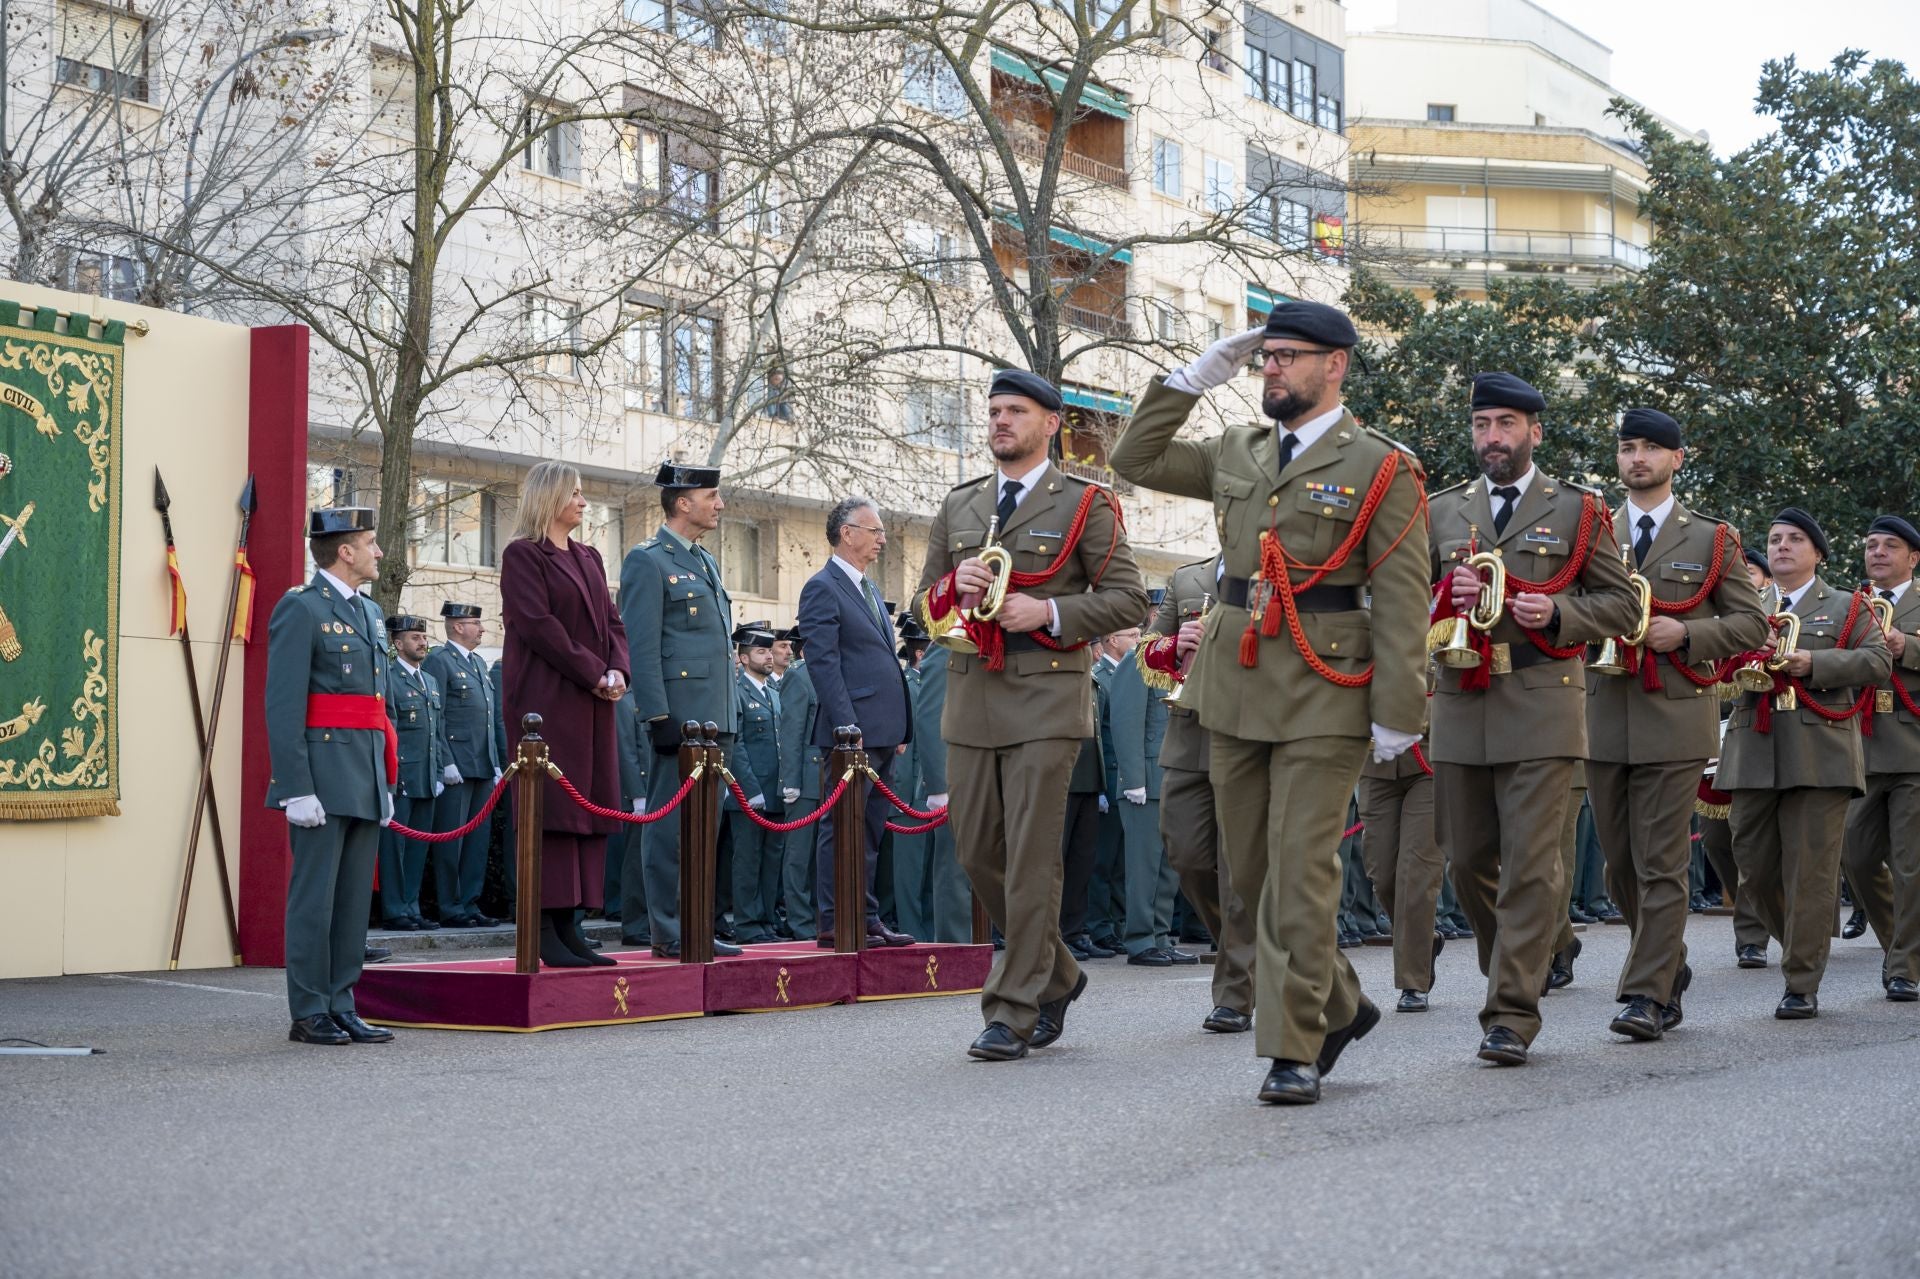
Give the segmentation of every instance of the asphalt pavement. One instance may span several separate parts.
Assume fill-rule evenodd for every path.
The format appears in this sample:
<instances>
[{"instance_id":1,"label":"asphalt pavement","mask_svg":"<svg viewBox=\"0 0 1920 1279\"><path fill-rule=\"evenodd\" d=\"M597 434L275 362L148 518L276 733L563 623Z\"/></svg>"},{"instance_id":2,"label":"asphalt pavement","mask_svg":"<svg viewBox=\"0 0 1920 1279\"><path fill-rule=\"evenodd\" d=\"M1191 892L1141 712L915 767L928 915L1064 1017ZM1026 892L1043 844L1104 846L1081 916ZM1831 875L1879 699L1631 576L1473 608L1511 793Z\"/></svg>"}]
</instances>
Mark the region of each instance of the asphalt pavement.
<instances>
[{"instance_id":1,"label":"asphalt pavement","mask_svg":"<svg viewBox=\"0 0 1920 1279\"><path fill-rule=\"evenodd\" d=\"M1429 1013L1392 1013L1390 950L1348 951L1385 1020L1346 1052L1316 1107L1263 1108L1251 1037L1203 1034L1208 968L1153 970L1100 960L1058 1046L1012 1064L973 1063L963 1053L980 1024L969 996L520 1035L411 1031L391 1045L325 1048L288 1044L282 977L270 969L0 981L0 1035L106 1049L89 1058L0 1058L0 1276L668 1276L895 1275L1234 1276L1920 1276L1912 1187L1920 1177L1920 1006L1883 1000L1872 939L1835 943L1817 1021L1775 1022L1780 972L1735 969L1729 920L1694 916L1687 932L1696 971L1683 1026L1660 1044L1627 1043L1606 1032L1627 930L1590 926L1573 987L1548 997L1531 1066L1499 1070L1474 1059L1482 984L1469 942L1448 945Z\"/></svg>"}]
</instances>

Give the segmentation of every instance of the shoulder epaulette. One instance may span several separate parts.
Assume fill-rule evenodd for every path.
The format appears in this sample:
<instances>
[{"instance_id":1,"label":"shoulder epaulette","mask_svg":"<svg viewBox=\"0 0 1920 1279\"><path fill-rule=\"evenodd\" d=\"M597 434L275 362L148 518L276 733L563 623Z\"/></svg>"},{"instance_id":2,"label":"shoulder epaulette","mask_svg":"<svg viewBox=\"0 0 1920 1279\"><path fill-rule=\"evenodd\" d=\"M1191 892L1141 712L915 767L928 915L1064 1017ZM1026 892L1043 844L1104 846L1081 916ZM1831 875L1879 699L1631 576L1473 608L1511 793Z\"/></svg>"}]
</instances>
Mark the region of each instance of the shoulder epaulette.
<instances>
[{"instance_id":1,"label":"shoulder epaulette","mask_svg":"<svg viewBox=\"0 0 1920 1279\"><path fill-rule=\"evenodd\" d=\"M1606 495L1601 488L1581 484L1571 480L1561 479L1559 482L1563 487L1604 499Z\"/></svg>"},{"instance_id":2,"label":"shoulder epaulette","mask_svg":"<svg viewBox=\"0 0 1920 1279\"><path fill-rule=\"evenodd\" d=\"M657 535L640 544L639 549L644 550L649 550L654 549L660 544Z\"/></svg>"},{"instance_id":3,"label":"shoulder epaulette","mask_svg":"<svg viewBox=\"0 0 1920 1279\"><path fill-rule=\"evenodd\" d=\"M993 473L988 474L953 485L951 491L957 491L985 484L993 479Z\"/></svg>"},{"instance_id":4,"label":"shoulder epaulette","mask_svg":"<svg viewBox=\"0 0 1920 1279\"><path fill-rule=\"evenodd\" d=\"M1479 477L1475 476L1459 482L1451 486L1433 492L1429 497L1438 497L1466 487L1478 481Z\"/></svg>"},{"instance_id":5,"label":"shoulder epaulette","mask_svg":"<svg viewBox=\"0 0 1920 1279\"><path fill-rule=\"evenodd\" d=\"M1418 453L1411 447L1404 443L1386 435L1382 431L1362 425L1361 430L1367 434L1375 437L1394 448L1412 457L1416 462L1420 461Z\"/></svg>"},{"instance_id":6,"label":"shoulder epaulette","mask_svg":"<svg viewBox=\"0 0 1920 1279\"><path fill-rule=\"evenodd\" d=\"M297 595L306 592L309 588L309 584L302 583L289 588L286 593L289 595Z\"/></svg>"}]
</instances>

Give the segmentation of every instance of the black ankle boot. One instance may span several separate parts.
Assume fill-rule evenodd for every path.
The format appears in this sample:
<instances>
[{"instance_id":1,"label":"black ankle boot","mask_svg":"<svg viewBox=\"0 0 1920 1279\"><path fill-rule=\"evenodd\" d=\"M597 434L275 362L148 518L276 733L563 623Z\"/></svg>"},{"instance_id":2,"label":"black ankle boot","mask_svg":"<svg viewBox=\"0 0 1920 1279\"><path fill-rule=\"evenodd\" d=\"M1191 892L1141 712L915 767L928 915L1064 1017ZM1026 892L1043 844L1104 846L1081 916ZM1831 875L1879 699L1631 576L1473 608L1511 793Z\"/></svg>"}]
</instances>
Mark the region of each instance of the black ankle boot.
<instances>
[{"instance_id":1,"label":"black ankle boot","mask_svg":"<svg viewBox=\"0 0 1920 1279\"><path fill-rule=\"evenodd\" d=\"M545 967L565 968L589 966L589 961L579 956L562 941L558 931L557 919L563 915L570 923L573 912L569 909L563 911L543 910L540 931L540 961Z\"/></svg>"},{"instance_id":2,"label":"black ankle boot","mask_svg":"<svg viewBox=\"0 0 1920 1279\"><path fill-rule=\"evenodd\" d=\"M564 947L588 966L615 966L618 962L593 950L579 930L577 913L573 908L554 911L556 934Z\"/></svg>"}]
</instances>

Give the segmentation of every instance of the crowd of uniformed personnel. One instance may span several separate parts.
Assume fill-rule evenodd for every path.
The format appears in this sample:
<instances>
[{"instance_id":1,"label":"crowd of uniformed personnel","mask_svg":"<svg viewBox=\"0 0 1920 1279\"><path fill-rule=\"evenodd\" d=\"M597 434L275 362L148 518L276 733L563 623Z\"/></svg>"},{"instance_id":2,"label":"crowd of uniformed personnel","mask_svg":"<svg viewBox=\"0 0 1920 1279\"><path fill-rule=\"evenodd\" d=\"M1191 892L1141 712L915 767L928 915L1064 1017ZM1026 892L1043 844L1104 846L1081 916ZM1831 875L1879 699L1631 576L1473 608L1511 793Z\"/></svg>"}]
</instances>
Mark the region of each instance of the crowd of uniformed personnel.
<instances>
[{"instance_id":1,"label":"crowd of uniformed personnel","mask_svg":"<svg viewBox=\"0 0 1920 1279\"><path fill-rule=\"evenodd\" d=\"M1470 939L1486 982L1477 1056L1500 1066L1527 1063L1547 993L1572 981L1579 922L1622 922L1630 935L1609 1033L1655 1042L1679 1026L1694 971L1683 933L1713 884L1735 910L1735 963L1764 968L1770 939L1782 945L1780 1019L1815 1017L1842 878L1883 950L1886 998L1920 1000L1920 534L1891 514L1863 534L1869 583L1856 591L1821 576L1832 550L1819 521L1798 507L1779 512L1760 551L1674 494L1687 454L1680 423L1655 409L1630 409L1618 423L1619 504L1534 464L1551 415L1545 395L1507 372L1477 374L1464 413L1480 475L1433 493L1413 452L1357 422L1340 400L1357 334L1334 307L1296 301L1149 386L1110 460L1134 484L1212 503L1219 550L1150 592L1131 554L1117 497L1049 460L1063 405L1058 389L1029 373L1003 369L988 392L992 474L956 487L937 512L914 600L883 606L838 538L867 500L841 503L827 529L851 582L847 607L895 624L909 712L887 748L900 797L951 819L930 834L888 836L869 885L869 944L968 940L975 896L993 922L997 955L971 1056L1005 1062L1058 1041L1095 959L1164 968L1199 962L1191 941L1212 943L1209 1032L1253 1031L1267 1103L1313 1103L1341 1053L1382 1020L1343 951L1369 935L1390 935L1397 1011L1428 1010L1444 941ZM479 609L454 603L442 610L448 643L429 651L424 619L384 618L357 590L378 574L370 511L314 512L315 577L275 610L268 685L278 804L295 828L287 955L295 1040L332 1043L388 1038L351 1011L377 842L379 916L389 928L418 928L426 848L376 824L451 831L477 811L508 755L498 668L478 659ZM718 470L667 465L658 473L662 527L626 556L618 599L633 676L619 681L620 808L642 813L671 799L680 722L716 722L746 804L730 798L721 836L716 952L832 929L815 831L769 832L751 819L803 816L822 800L821 711L802 628L736 620L716 562L700 543L724 510ZM616 834L602 899L625 944L679 953L677 822ZM485 828L433 857L440 926L482 926ZM1259 358L1266 418L1205 438L1181 438L1195 405Z\"/></svg>"}]
</instances>

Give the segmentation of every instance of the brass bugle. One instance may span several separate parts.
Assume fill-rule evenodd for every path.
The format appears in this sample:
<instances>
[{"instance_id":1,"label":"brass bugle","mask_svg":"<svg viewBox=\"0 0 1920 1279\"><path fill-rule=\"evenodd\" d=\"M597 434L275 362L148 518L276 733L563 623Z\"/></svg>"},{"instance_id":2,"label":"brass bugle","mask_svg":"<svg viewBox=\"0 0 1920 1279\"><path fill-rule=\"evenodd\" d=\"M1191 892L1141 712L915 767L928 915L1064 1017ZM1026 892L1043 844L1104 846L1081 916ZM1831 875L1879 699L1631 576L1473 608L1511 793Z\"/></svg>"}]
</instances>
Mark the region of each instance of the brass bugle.
<instances>
[{"instance_id":1,"label":"brass bugle","mask_svg":"<svg viewBox=\"0 0 1920 1279\"><path fill-rule=\"evenodd\" d=\"M1170 707L1178 707L1182 705L1181 697L1192 672L1192 661L1188 667L1177 675L1173 688L1163 700L1163 704ZM1203 619L1210 613L1212 606L1212 597L1210 593L1203 593L1197 619ZM1197 660L1197 648L1192 658ZM1177 628L1176 630L1176 655L1177 651Z\"/></svg>"},{"instance_id":2,"label":"brass bugle","mask_svg":"<svg viewBox=\"0 0 1920 1279\"><path fill-rule=\"evenodd\" d=\"M1588 665L1588 669L1604 675L1616 676L1627 674L1624 648L1644 643L1651 624L1652 591L1650 581L1632 568L1627 548L1622 547L1622 564L1628 568L1629 584L1635 595L1638 608L1636 625L1629 633L1617 639L1609 638L1603 642L1596 657Z\"/></svg>"},{"instance_id":3,"label":"brass bugle","mask_svg":"<svg viewBox=\"0 0 1920 1279\"><path fill-rule=\"evenodd\" d=\"M1003 607L1013 566L1011 554L996 542L997 516L990 520L985 543L977 558L994 574L993 579L977 605L961 609L962 616L974 621L992 621Z\"/></svg>"},{"instance_id":4,"label":"brass bugle","mask_svg":"<svg viewBox=\"0 0 1920 1279\"><path fill-rule=\"evenodd\" d=\"M1884 598L1877 593L1869 582L1861 587L1867 594L1867 606L1880 626L1884 636L1890 634L1893 629L1893 605L1891 601Z\"/></svg>"}]
</instances>

